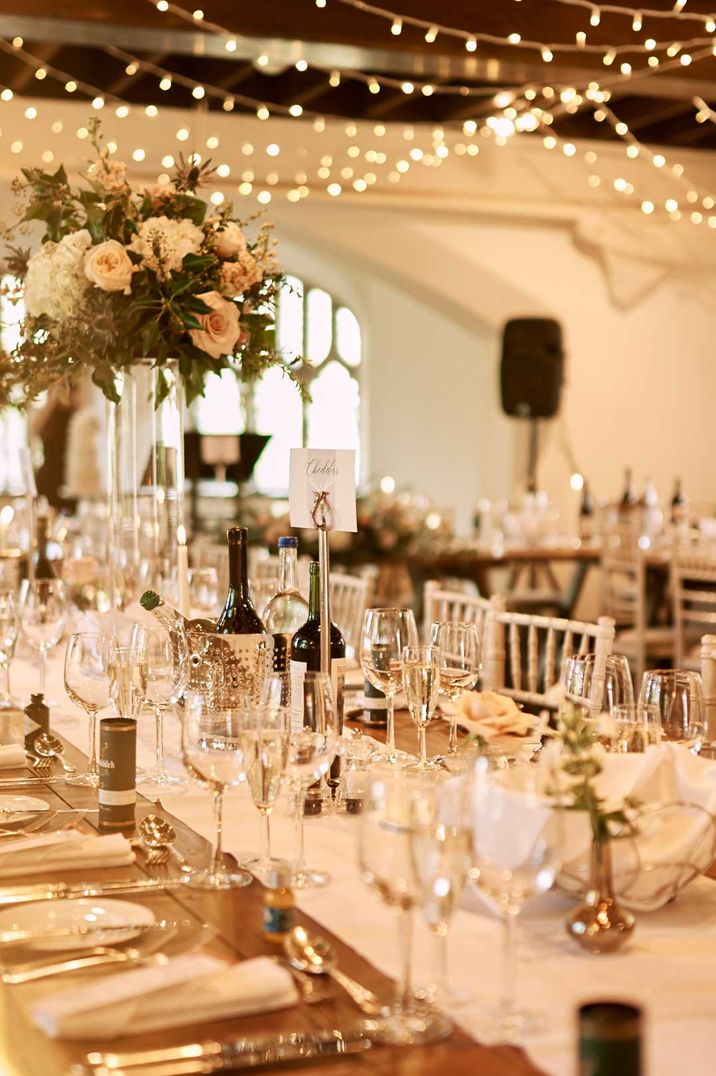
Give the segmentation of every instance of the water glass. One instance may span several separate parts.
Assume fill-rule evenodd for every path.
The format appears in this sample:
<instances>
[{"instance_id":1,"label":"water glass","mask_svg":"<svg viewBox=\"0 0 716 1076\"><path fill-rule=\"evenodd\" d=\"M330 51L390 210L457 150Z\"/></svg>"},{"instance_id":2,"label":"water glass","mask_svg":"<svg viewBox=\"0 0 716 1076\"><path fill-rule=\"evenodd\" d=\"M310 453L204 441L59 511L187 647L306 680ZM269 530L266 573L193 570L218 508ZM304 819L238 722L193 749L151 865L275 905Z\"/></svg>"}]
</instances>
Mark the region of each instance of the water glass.
<instances>
[{"instance_id":1,"label":"water glass","mask_svg":"<svg viewBox=\"0 0 716 1076\"><path fill-rule=\"evenodd\" d=\"M454 707L459 700L463 691L473 688L477 682L480 670L480 641L476 624L443 621L432 623L430 642L439 648L441 656L440 667L440 690ZM453 709L450 718L450 728L448 746L448 753L455 754L458 749L456 716Z\"/></svg>"},{"instance_id":2,"label":"water glass","mask_svg":"<svg viewBox=\"0 0 716 1076\"><path fill-rule=\"evenodd\" d=\"M65 624L67 612L64 585L59 579L37 579L27 583L22 596L20 613L23 634L32 649L36 650L40 657L40 690L44 696L46 693L47 652L61 639Z\"/></svg>"},{"instance_id":3,"label":"water glass","mask_svg":"<svg viewBox=\"0 0 716 1076\"><path fill-rule=\"evenodd\" d=\"M339 734L330 675L319 672L307 671L302 682L302 700L292 699L292 711L287 772L295 789L296 857L291 885L296 888L323 886L331 880L326 872L308 868L305 863L304 834L304 807L308 788L326 774L336 755Z\"/></svg>"},{"instance_id":4,"label":"water glass","mask_svg":"<svg viewBox=\"0 0 716 1076\"><path fill-rule=\"evenodd\" d=\"M604 671L604 683L600 690L594 682L595 666L595 654L588 654L571 656L565 660L562 678L567 698L574 702L588 702L592 713L611 713L615 706L634 703L633 683L628 659L625 655L613 654L607 656Z\"/></svg>"},{"instance_id":5,"label":"water glass","mask_svg":"<svg viewBox=\"0 0 716 1076\"><path fill-rule=\"evenodd\" d=\"M435 769L435 764L428 760L426 734L428 725L434 716L437 705L440 684L441 654L437 646L409 646L403 650L403 680L408 708L412 719L418 729L419 761L412 768L419 771L427 771Z\"/></svg>"},{"instance_id":6,"label":"water glass","mask_svg":"<svg viewBox=\"0 0 716 1076\"><path fill-rule=\"evenodd\" d=\"M359 844L359 864L364 881L377 889L385 904L396 910L398 918L401 971L396 985L396 993L388 1014L371 1029L371 1036L375 1041L397 1045L407 1045L435 1042L450 1035L453 1026L441 1013L417 999L413 989L412 964L412 944L413 910L421 900L421 889L414 867L411 849L411 803L422 777L388 764L376 767L360 821Z\"/></svg>"},{"instance_id":7,"label":"water glass","mask_svg":"<svg viewBox=\"0 0 716 1076\"><path fill-rule=\"evenodd\" d=\"M696 672L681 670L648 670L644 674L639 699L641 707L653 706L658 712L663 740L679 743L698 753L703 743L705 734L705 713L701 675Z\"/></svg>"},{"instance_id":8,"label":"water glass","mask_svg":"<svg viewBox=\"0 0 716 1076\"><path fill-rule=\"evenodd\" d=\"M90 723L90 742L89 761L85 772L66 777L67 783L80 786L99 787L99 774L96 751L97 731L97 713L110 704L110 657L112 637L97 633L76 633L70 636L65 656L64 675L64 685L69 698L89 715Z\"/></svg>"},{"instance_id":9,"label":"water glass","mask_svg":"<svg viewBox=\"0 0 716 1076\"><path fill-rule=\"evenodd\" d=\"M215 567L202 567L189 570L189 595L192 614L200 618L215 619L218 614L218 575Z\"/></svg>"},{"instance_id":10,"label":"water glass","mask_svg":"<svg viewBox=\"0 0 716 1076\"><path fill-rule=\"evenodd\" d=\"M11 695L10 678L10 666L14 653L19 630L17 608L13 591L9 590L0 590L0 667L2 671L4 684L0 696L0 710L16 708L21 704Z\"/></svg>"},{"instance_id":11,"label":"water glass","mask_svg":"<svg viewBox=\"0 0 716 1076\"><path fill-rule=\"evenodd\" d=\"M142 624L134 624L130 648L130 661L134 664L139 682L139 691L143 700L154 709L156 737L155 760L154 766L138 784L144 794L155 799L163 792L183 790L187 784L184 778L167 772L164 759L164 715L167 709L177 703L186 687L189 671L189 659L186 634L178 629L167 630L159 626L150 628Z\"/></svg>"},{"instance_id":12,"label":"water glass","mask_svg":"<svg viewBox=\"0 0 716 1076\"><path fill-rule=\"evenodd\" d=\"M406 646L416 646L418 642L417 626L412 610L404 608L372 608L365 611L361 633L360 658L366 679L377 689L384 693L388 702L387 727L388 763L395 765L401 762L395 748L394 701L402 684L402 666L403 652Z\"/></svg>"},{"instance_id":13,"label":"water glass","mask_svg":"<svg viewBox=\"0 0 716 1076\"><path fill-rule=\"evenodd\" d=\"M191 682L186 691L182 723L182 758L187 771L195 781L212 792L215 822L215 837L211 865L206 870L193 872L186 883L192 887L219 890L232 889L250 884L253 876L243 869L227 870L222 851L223 802L225 790L240 783L244 777L244 747L242 734L246 727L248 701L228 673L231 647L224 637L190 632L188 639L192 672Z\"/></svg>"}]
</instances>

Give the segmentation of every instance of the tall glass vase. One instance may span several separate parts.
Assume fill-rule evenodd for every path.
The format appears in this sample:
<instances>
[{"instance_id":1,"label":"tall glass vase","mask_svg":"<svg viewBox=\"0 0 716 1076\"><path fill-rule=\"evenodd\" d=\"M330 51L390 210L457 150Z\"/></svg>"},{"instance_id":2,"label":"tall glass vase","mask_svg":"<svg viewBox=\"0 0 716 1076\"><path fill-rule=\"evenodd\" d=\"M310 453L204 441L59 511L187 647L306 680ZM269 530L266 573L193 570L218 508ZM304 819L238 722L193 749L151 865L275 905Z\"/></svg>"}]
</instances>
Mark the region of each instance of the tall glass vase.
<instances>
[{"instance_id":1,"label":"tall glass vase","mask_svg":"<svg viewBox=\"0 0 716 1076\"><path fill-rule=\"evenodd\" d=\"M121 402L107 404L109 525L109 576L112 607L122 611L146 589L158 590L175 602L178 598L177 546L185 541L183 496L184 480L182 381L175 361L161 367L165 388L161 386L153 359L139 359L119 375L116 383Z\"/></svg>"}]
</instances>

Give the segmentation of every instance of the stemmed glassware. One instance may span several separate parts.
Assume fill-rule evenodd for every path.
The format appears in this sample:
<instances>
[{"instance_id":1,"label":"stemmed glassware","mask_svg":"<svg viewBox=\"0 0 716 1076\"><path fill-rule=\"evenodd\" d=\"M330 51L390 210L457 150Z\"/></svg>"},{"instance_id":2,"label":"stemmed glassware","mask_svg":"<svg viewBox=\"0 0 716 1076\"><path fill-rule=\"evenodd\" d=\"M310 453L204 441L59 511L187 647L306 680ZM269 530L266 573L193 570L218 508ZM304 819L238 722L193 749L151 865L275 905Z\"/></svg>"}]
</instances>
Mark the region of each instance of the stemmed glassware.
<instances>
[{"instance_id":1,"label":"stemmed glassware","mask_svg":"<svg viewBox=\"0 0 716 1076\"><path fill-rule=\"evenodd\" d=\"M64 585L59 579L37 579L27 583L21 598L21 622L23 634L32 649L36 650L40 657L40 690L44 696L46 692L47 653L62 638L67 612Z\"/></svg>"},{"instance_id":2,"label":"stemmed glassware","mask_svg":"<svg viewBox=\"0 0 716 1076\"><path fill-rule=\"evenodd\" d=\"M327 873L307 867L305 863L304 832L304 807L308 788L326 774L335 757L339 735L330 676L326 673L307 671L302 682L303 695L301 699L292 698L288 766L288 774L293 781L295 792L296 845L297 851L292 882L293 887L300 888L323 886L331 880Z\"/></svg>"},{"instance_id":3,"label":"stemmed glassware","mask_svg":"<svg viewBox=\"0 0 716 1076\"><path fill-rule=\"evenodd\" d=\"M189 586L190 606L196 616L200 618L215 618L218 613L218 575L215 567L202 567L189 570Z\"/></svg>"},{"instance_id":4,"label":"stemmed glassware","mask_svg":"<svg viewBox=\"0 0 716 1076\"><path fill-rule=\"evenodd\" d=\"M426 735L427 726L434 716L437 704L440 681L440 652L436 646L407 646L403 652L403 680L409 712L418 730L419 761L410 768L420 771L434 770L436 765L428 760Z\"/></svg>"},{"instance_id":5,"label":"stemmed glassware","mask_svg":"<svg viewBox=\"0 0 716 1076\"><path fill-rule=\"evenodd\" d=\"M432 997L440 1007L453 1007L466 1003L469 999L456 996L449 985L447 944L450 924L455 910L459 905L472 863L472 841L469 825L469 778L455 777L450 779L425 781L412 798L410 835L411 855L422 911L435 940L435 983Z\"/></svg>"},{"instance_id":6,"label":"stemmed glassware","mask_svg":"<svg viewBox=\"0 0 716 1076\"><path fill-rule=\"evenodd\" d=\"M402 683L402 660L405 647L418 645L417 627L412 610L405 608L372 608L365 611L361 634L360 658L366 678L377 689L384 693L388 701L387 730L388 761L392 764L398 764L400 760L395 748L394 702Z\"/></svg>"},{"instance_id":7,"label":"stemmed glassware","mask_svg":"<svg viewBox=\"0 0 716 1076\"><path fill-rule=\"evenodd\" d=\"M662 734L659 711L655 705L623 704L614 707L611 714L614 726L613 738L608 750L617 753L644 753L651 745L657 745L661 742Z\"/></svg>"},{"instance_id":8,"label":"stemmed glassware","mask_svg":"<svg viewBox=\"0 0 716 1076\"><path fill-rule=\"evenodd\" d=\"M477 760L473 777L471 813L471 829L473 841L473 874L481 891L498 910L503 924L503 984L498 1006L488 1017L483 1032L488 1040L513 1042L530 1024L534 1016L518 1009L516 1004L517 970L516 920L525 902L532 896L550 889L558 873L563 842L560 815L539 793L531 765L524 764L509 768L506 758L484 756ZM508 774L515 780L516 787L509 787L505 779Z\"/></svg>"},{"instance_id":9,"label":"stemmed glassware","mask_svg":"<svg viewBox=\"0 0 716 1076\"><path fill-rule=\"evenodd\" d=\"M248 699L231 674L231 647L224 637L200 633L189 633L188 640L190 653L191 675L186 689L182 725L182 758L187 771L201 785L211 790L215 817L215 839L210 868L193 872L186 883L193 887L222 890L246 886L252 881L252 875L244 869L227 870L222 850L223 797L225 790L238 784L244 777L243 731L246 727Z\"/></svg>"},{"instance_id":10,"label":"stemmed glassware","mask_svg":"<svg viewBox=\"0 0 716 1076\"><path fill-rule=\"evenodd\" d=\"M99 772L97 762L97 713L110 704L110 670L112 637L96 633L76 633L70 636L65 656L64 683L68 697L88 714L90 721L90 745L88 766L84 772L65 778L68 784L93 787L99 787Z\"/></svg>"},{"instance_id":11,"label":"stemmed glassware","mask_svg":"<svg viewBox=\"0 0 716 1076\"><path fill-rule=\"evenodd\" d=\"M17 609L13 592L9 590L0 590L0 666L2 670L4 682L2 692L0 696L0 709L16 708L20 703L11 695L9 666L13 657L18 634L18 622Z\"/></svg>"},{"instance_id":12,"label":"stemmed glassware","mask_svg":"<svg viewBox=\"0 0 716 1076\"><path fill-rule=\"evenodd\" d=\"M615 706L633 704L635 700L631 673L627 657L623 655L613 654L607 656L604 671L604 682L603 687L597 698L592 698L594 682L596 655L591 653L582 655L575 655L566 659L562 676L567 698L575 702L588 704L593 713L606 713L611 714Z\"/></svg>"},{"instance_id":13,"label":"stemmed glassware","mask_svg":"<svg viewBox=\"0 0 716 1076\"><path fill-rule=\"evenodd\" d=\"M683 744L697 754L705 738L705 718L701 675L696 672L681 670L649 670L644 673L638 704L643 708L650 706L655 707L660 719L662 739Z\"/></svg>"},{"instance_id":14,"label":"stemmed glassware","mask_svg":"<svg viewBox=\"0 0 716 1076\"><path fill-rule=\"evenodd\" d=\"M139 683L139 690L144 700L154 709L156 734L155 762L153 767L137 785L146 796L154 798L167 791L180 791L187 785L184 777L167 772L164 759L164 715L167 709L178 702L186 686L189 669L189 659L186 635L182 630L174 628L170 631L159 626L150 628L142 624L134 624L130 647L130 661L134 664Z\"/></svg>"},{"instance_id":15,"label":"stemmed glassware","mask_svg":"<svg viewBox=\"0 0 716 1076\"><path fill-rule=\"evenodd\" d=\"M262 815L262 849L260 855L243 861L256 875L264 879L279 866L285 866L285 861L274 859L271 852L270 816L279 796L282 778L288 762L289 748L290 714L289 706L280 704L260 703L246 707L245 724L241 734L245 776L254 803Z\"/></svg>"},{"instance_id":16,"label":"stemmed glassware","mask_svg":"<svg viewBox=\"0 0 716 1076\"><path fill-rule=\"evenodd\" d=\"M440 690L454 707L459 700L463 691L474 687L479 677L481 649L477 625L468 623L444 621L432 623L430 642L440 649ZM450 716L450 727L447 753L454 754L458 751L457 726L456 716L453 709Z\"/></svg>"},{"instance_id":17,"label":"stemmed glassware","mask_svg":"<svg viewBox=\"0 0 716 1076\"><path fill-rule=\"evenodd\" d=\"M425 779L387 763L376 767L360 820L359 863L364 881L377 889L385 904L397 910L401 956L396 993L388 1013L370 1033L376 1041L398 1045L429 1043L448 1037L452 1028L450 1021L435 1009L414 997L412 977L412 938L413 910L422 898L411 854L411 802L416 790L416 782Z\"/></svg>"}]
</instances>

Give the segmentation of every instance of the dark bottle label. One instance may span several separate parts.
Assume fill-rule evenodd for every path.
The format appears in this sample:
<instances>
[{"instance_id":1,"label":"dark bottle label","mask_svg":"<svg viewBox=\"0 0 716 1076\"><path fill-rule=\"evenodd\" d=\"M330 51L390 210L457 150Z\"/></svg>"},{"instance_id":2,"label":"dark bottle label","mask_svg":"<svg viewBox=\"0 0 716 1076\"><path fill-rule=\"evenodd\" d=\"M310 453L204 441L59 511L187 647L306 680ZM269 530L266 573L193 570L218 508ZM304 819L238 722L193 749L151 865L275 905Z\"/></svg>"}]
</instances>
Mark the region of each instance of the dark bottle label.
<instances>
[{"instance_id":1,"label":"dark bottle label","mask_svg":"<svg viewBox=\"0 0 716 1076\"><path fill-rule=\"evenodd\" d=\"M385 694L367 680L364 685L363 722L366 726L382 728L387 727L387 717L388 703Z\"/></svg>"},{"instance_id":2,"label":"dark bottle label","mask_svg":"<svg viewBox=\"0 0 716 1076\"><path fill-rule=\"evenodd\" d=\"M98 794L99 810L99 830L104 833L133 831L135 823L136 787L136 720L124 718L109 718L100 720L99 745L99 790Z\"/></svg>"},{"instance_id":3,"label":"dark bottle label","mask_svg":"<svg viewBox=\"0 0 716 1076\"><path fill-rule=\"evenodd\" d=\"M264 905L263 914L263 932L269 941L280 941L292 930L294 923L294 907L279 907Z\"/></svg>"}]
</instances>

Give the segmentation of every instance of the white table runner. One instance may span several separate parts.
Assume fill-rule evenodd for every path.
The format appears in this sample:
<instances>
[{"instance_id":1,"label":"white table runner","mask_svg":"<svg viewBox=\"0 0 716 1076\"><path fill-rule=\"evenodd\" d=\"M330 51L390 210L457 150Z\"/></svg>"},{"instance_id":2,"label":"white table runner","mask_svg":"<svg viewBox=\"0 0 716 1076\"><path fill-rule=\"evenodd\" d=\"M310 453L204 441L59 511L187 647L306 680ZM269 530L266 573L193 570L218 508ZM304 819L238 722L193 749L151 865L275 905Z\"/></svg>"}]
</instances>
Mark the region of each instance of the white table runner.
<instances>
[{"instance_id":1,"label":"white table runner","mask_svg":"<svg viewBox=\"0 0 716 1076\"><path fill-rule=\"evenodd\" d=\"M644 1076L674 1076L676 1072L702 1076L714 1072L716 1049L716 883L705 879L694 882L675 902L658 912L639 915L632 945L621 953L597 957L579 951L564 931L564 919L573 902L554 892L529 904L519 922L519 1003L542 1014L542 1027L526 1037L523 1044L534 1063L550 1076L573 1076L576 1071L576 1007L585 1000L613 999L634 1002L644 1007L647 1024L647 1065ZM330 871L334 881L325 889L297 893L299 907L352 946L382 972L396 977L399 965L394 914L361 879L356 864L356 818L330 817L306 821L306 849L309 865ZM479 1039L480 1009L493 1004L500 990L501 925L472 892L453 922L450 939L451 980L457 995L474 995L475 1003L452 1014L465 1031ZM226 794L224 826L225 849L240 858L258 848L260 817L243 786ZM68 699L62 686L62 660L58 653L49 662L48 689L62 704L51 713L52 729L86 752L88 720ZM212 839L213 825L209 794L193 786L187 794L165 796L164 806L205 838ZM415 934L415 977L418 984L431 981L432 938L420 921ZM292 856L293 824L281 803L272 817L273 854ZM13 689L25 701L38 680L34 666L19 660L13 664ZM147 712L139 724L139 763L150 764L153 752L153 720ZM166 720L167 759L170 767L180 773L178 721L169 713Z\"/></svg>"}]
</instances>

